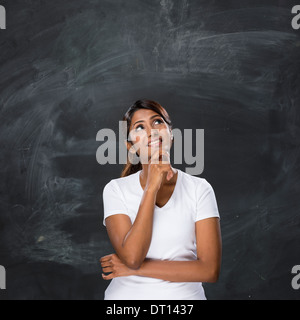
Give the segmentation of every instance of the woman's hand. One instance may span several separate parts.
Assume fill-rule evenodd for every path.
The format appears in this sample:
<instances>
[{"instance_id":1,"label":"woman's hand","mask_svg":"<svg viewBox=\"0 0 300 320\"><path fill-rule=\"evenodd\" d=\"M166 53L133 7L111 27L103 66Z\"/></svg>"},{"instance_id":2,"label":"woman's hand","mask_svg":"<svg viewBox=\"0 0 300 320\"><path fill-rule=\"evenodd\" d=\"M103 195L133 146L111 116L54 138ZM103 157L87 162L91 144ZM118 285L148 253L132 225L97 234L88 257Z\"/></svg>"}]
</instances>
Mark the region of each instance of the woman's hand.
<instances>
[{"instance_id":1,"label":"woman's hand","mask_svg":"<svg viewBox=\"0 0 300 320\"><path fill-rule=\"evenodd\" d=\"M110 280L117 277L128 276L135 275L136 270L128 268L119 258L116 254L112 254L104 256L100 259L101 265L103 271L102 276L104 280ZM107 273L111 273L105 276L104 272Z\"/></svg>"},{"instance_id":2,"label":"woman's hand","mask_svg":"<svg viewBox=\"0 0 300 320\"><path fill-rule=\"evenodd\" d=\"M166 150L160 150L160 149L155 152L154 152L151 158L148 168L147 182L146 183L145 189L154 189L152 190L157 191L160 189L164 174L166 173L167 174L166 178L168 181L172 178L174 174L170 163L170 155L168 151Z\"/></svg>"}]
</instances>

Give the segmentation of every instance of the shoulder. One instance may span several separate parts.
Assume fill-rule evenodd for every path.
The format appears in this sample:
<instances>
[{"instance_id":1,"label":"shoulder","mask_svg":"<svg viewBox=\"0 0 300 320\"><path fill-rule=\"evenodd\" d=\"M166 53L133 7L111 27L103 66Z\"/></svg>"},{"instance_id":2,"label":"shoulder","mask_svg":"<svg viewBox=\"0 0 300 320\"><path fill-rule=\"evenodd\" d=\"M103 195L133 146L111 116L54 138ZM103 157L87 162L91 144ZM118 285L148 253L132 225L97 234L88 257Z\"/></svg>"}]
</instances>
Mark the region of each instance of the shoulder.
<instances>
[{"instance_id":1,"label":"shoulder","mask_svg":"<svg viewBox=\"0 0 300 320\"><path fill-rule=\"evenodd\" d=\"M196 176L191 175L182 171L181 172L181 180L182 184L181 191L181 196L186 197L189 201L185 202L194 207L193 214L195 222L206 218L213 217L219 217L218 209L215 196L214 191L210 183L204 178Z\"/></svg>"},{"instance_id":2,"label":"shoulder","mask_svg":"<svg viewBox=\"0 0 300 320\"><path fill-rule=\"evenodd\" d=\"M176 169L182 171L180 172L182 177L181 181L182 185L190 190L193 188L197 193L202 193L211 190L212 188L211 184L204 178L196 176L191 175L179 169Z\"/></svg>"},{"instance_id":3,"label":"shoulder","mask_svg":"<svg viewBox=\"0 0 300 320\"><path fill-rule=\"evenodd\" d=\"M114 189L122 189L128 187L126 186L130 186L135 178L135 176L140 172L137 172L135 173L125 177L121 177L112 179L105 185L103 190Z\"/></svg>"}]
</instances>

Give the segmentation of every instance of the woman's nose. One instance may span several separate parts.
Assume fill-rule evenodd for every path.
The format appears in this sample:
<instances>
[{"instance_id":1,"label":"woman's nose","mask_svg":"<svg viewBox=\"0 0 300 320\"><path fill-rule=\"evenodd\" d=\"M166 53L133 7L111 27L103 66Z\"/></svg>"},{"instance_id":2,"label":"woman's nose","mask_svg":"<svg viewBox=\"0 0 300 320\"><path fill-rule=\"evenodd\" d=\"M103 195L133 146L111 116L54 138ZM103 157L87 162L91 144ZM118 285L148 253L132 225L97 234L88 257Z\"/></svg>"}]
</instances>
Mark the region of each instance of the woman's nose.
<instances>
[{"instance_id":1,"label":"woman's nose","mask_svg":"<svg viewBox=\"0 0 300 320\"><path fill-rule=\"evenodd\" d=\"M150 128L149 132L148 133L148 137L151 137L149 136L153 137L157 137L159 135L159 131L156 129Z\"/></svg>"}]
</instances>

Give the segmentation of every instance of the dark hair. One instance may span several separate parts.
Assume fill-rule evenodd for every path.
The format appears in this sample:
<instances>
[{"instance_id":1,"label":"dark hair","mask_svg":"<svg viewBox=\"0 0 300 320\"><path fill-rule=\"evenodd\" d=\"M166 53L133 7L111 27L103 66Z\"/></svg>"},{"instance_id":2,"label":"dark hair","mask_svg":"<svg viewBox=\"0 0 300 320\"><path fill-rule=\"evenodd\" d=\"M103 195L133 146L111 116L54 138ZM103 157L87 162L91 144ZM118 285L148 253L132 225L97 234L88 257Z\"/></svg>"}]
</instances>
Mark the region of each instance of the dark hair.
<instances>
[{"instance_id":1,"label":"dark hair","mask_svg":"<svg viewBox=\"0 0 300 320\"><path fill-rule=\"evenodd\" d=\"M128 109L123 118L124 119L122 120L127 122L127 130L126 135L125 133L128 142L128 137L130 130L133 115L137 110L144 109L148 109L153 111L160 115L172 130L172 123L168 114L166 110L157 102L150 100L142 99L144 100L139 100L137 101ZM127 163L125 164L120 177L124 177L132 174L137 172L142 169L142 165L140 162L136 164L132 164L129 160L128 157L128 153L127 156Z\"/></svg>"}]
</instances>

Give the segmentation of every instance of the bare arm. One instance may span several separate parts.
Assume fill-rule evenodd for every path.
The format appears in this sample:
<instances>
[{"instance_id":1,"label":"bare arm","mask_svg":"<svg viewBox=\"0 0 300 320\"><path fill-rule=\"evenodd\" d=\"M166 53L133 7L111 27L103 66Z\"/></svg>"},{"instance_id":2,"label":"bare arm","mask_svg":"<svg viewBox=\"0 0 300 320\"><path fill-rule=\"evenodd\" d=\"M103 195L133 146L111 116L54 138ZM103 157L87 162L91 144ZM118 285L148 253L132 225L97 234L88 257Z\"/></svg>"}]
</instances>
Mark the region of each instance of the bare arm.
<instances>
[{"instance_id":1,"label":"bare arm","mask_svg":"<svg viewBox=\"0 0 300 320\"><path fill-rule=\"evenodd\" d=\"M138 270L133 270L123 265L121 261L118 261L118 257L114 255L110 255L105 258L101 264L104 271L107 272L112 272L108 275L103 275L104 280L109 280L115 277L122 276L134 275L157 278L169 281L180 282L213 282L217 281L219 275L221 262L221 238L220 227L218 218L209 218L196 222L197 256L197 260L191 261L166 261L145 259L141 266Z\"/></svg>"},{"instance_id":2,"label":"bare arm","mask_svg":"<svg viewBox=\"0 0 300 320\"><path fill-rule=\"evenodd\" d=\"M133 269L137 269L145 258L149 248L152 234L153 216L154 209L156 198L156 192L154 191L145 189L136 218L132 225L130 219L127 215L121 214L113 215L107 218L106 219L106 225L109 238L117 254L124 263L129 267Z\"/></svg>"},{"instance_id":3,"label":"bare arm","mask_svg":"<svg viewBox=\"0 0 300 320\"><path fill-rule=\"evenodd\" d=\"M219 218L209 218L196 222L197 254L197 260L191 261L172 261L150 260L146 259L139 270L137 270L137 275L157 278L170 281L183 282L213 282L217 281L220 269L221 261L221 240L219 222Z\"/></svg>"},{"instance_id":4,"label":"bare arm","mask_svg":"<svg viewBox=\"0 0 300 320\"><path fill-rule=\"evenodd\" d=\"M138 269L146 257L151 242L153 222L153 216L157 193L162 183L163 174L166 172L169 178L173 173L169 161L163 161L156 164L149 163L148 172L148 176L147 181L135 221L132 225L129 216L120 213L120 214L109 216L105 221L109 238L118 256L129 268ZM161 154L165 155L169 158L169 154L165 151L157 150L153 155L151 159L158 159Z\"/></svg>"}]
</instances>

